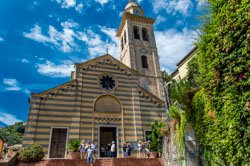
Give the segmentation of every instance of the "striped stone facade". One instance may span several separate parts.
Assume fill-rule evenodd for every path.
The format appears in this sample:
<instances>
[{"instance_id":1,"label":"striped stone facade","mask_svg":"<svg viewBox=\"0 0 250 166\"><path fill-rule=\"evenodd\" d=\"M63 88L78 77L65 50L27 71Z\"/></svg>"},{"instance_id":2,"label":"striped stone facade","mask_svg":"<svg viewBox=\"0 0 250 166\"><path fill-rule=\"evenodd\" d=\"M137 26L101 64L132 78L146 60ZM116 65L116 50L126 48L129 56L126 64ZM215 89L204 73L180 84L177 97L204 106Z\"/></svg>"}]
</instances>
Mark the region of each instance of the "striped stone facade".
<instances>
[{"instance_id":1,"label":"striped stone facade","mask_svg":"<svg viewBox=\"0 0 250 166\"><path fill-rule=\"evenodd\" d=\"M156 119L160 120L165 117L164 101L139 86L138 72L129 68L119 61L114 58L110 55L105 55L81 64L75 64L75 70L72 74L72 80L59 86L38 94L32 94L30 101L30 108L23 145L26 146L34 144L40 144L44 149L47 157L49 157L49 152L52 128L66 128L68 132L67 135L67 140L78 139L83 139L93 141L99 147L99 126L113 126L117 127L118 135L119 155L123 154L121 148L123 141L136 141L145 139L145 131L150 130L150 124ZM95 109L95 104L98 99L99 98L106 95L112 97L118 100L122 109L112 112L97 112ZM116 87L112 90L103 89L100 85L100 76L107 75L112 76L116 82ZM108 105L113 103L104 103Z\"/></svg>"}]
</instances>

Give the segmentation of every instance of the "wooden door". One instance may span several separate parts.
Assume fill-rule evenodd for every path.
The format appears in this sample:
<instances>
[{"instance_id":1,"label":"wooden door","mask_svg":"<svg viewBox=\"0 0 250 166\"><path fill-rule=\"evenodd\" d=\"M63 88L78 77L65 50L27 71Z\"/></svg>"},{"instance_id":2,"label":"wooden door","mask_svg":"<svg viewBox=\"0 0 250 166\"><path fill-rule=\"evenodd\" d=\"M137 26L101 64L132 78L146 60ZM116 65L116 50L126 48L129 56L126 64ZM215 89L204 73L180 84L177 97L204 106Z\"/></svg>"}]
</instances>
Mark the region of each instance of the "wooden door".
<instances>
[{"instance_id":1,"label":"wooden door","mask_svg":"<svg viewBox=\"0 0 250 166\"><path fill-rule=\"evenodd\" d=\"M67 129L59 128L53 128L52 133L50 145L50 158L65 158L66 143L67 135Z\"/></svg>"}]
</instances>

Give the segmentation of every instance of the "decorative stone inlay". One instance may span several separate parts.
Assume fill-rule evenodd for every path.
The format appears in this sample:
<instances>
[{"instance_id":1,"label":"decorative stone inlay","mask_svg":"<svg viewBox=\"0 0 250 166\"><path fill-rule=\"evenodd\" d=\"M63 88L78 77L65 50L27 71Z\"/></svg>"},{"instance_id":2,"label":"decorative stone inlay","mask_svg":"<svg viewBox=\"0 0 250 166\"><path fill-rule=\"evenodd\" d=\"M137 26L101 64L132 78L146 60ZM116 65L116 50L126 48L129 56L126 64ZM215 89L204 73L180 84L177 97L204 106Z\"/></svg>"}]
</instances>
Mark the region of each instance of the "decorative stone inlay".
<instances>
[{"instance_id":1,"label":"decorative stone inlay","mask_svg":"<svg viewBox=\"0 0 250 166\"><path fill-rule=\"evenodd\" d=\"M114 114L95 114L95 120L99 121L108 122L113 122L118 121L116 122L121 121L121 119L120 115Z\"/></svg>"}]
</instances>

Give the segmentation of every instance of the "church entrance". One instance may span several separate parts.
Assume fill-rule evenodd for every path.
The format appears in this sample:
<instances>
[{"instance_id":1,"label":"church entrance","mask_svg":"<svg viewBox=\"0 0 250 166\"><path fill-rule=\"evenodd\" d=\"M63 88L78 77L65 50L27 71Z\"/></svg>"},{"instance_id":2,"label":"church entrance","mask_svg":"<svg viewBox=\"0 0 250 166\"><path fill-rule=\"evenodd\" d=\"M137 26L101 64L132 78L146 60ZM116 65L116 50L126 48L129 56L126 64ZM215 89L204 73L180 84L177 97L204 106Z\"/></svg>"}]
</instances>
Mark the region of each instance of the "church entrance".
<instances>
[{"instance_id":1,"label":"church entrance","mask_svg":"<svg viewBox=\"0 0 250 166\"><path fill-rule=\"evenodd\" d=\"M117 144L118 146L117 139L117 127L105 126L99 128L99 157L102 158L107 157L111 157L110 150L112 142L113 141L115 142L116 148L116 156L114 157L117 157Z\"/></svg>"},{"instance_id":2,"label":"church entrance","mask_svg":"<svg viewBox=\"0 0 250 166\"><path fill-rule=\"evenodd\" d=\"M67 128L52 128L51 135L50 145L49 154L49 158L65 158L66 149L67 137Z\"/></svg>"}]
</instances>

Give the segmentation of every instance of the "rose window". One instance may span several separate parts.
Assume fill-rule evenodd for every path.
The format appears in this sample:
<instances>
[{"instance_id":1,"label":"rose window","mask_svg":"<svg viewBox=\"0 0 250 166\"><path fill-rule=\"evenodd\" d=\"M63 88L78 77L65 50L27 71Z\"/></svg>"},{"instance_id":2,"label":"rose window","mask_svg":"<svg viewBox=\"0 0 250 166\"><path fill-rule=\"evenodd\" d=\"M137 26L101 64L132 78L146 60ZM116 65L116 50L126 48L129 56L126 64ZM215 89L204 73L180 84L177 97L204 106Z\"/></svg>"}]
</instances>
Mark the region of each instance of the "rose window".
<instances>
[{"instance_id":1,"label":"rose window","mask_svg":"<svg viewBox=\"0 0 250 166\"><path fill-rule=\"evenodd\" d=\"M102 76L100 79L100 84L103 89L110 90L114 89L115 85L115 81L112 77L108 76Z\"/></svg>"}]
</instances>

